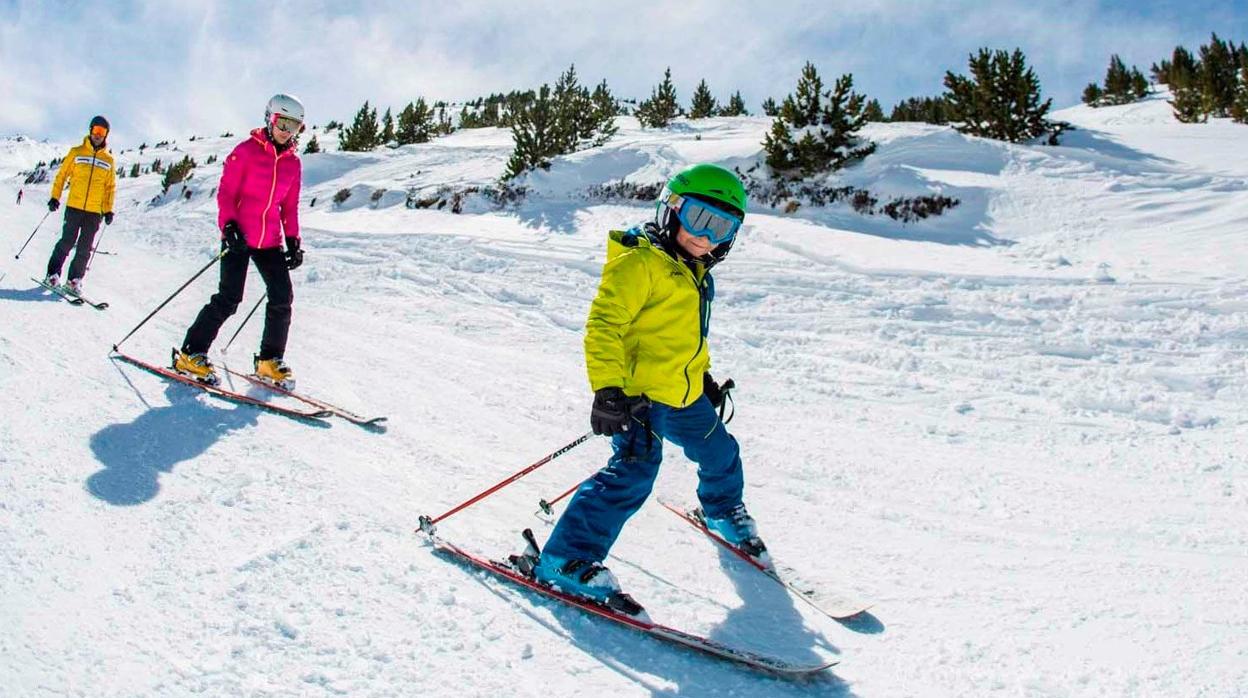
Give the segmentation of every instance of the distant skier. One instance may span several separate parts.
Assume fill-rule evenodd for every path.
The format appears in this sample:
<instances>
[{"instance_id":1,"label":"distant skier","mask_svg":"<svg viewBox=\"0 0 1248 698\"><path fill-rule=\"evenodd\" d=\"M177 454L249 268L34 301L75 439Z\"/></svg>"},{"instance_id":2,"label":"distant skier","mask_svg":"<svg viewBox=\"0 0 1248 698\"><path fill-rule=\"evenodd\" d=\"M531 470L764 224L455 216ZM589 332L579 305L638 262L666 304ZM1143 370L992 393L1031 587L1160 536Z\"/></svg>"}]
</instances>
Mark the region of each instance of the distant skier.
<instances>
[{"instance_id":1,"label":"distant skier","mask_svg":"<svg viewBox=\"0 0 1248 698\"><path fill-rule=\"evenodd\" d=\"M743 472L737 441L729 434L716 411L725 398L721 386L711 377L707 339L714 286L709 269L727 256L745 215L746 193L738 177L721 167L702 163L673 176L656 205L656 220L640 229L611 232L599 289L589 311L584 342L588 375L594 394L590 425L596 434L611 435L614 454L604 468L581 485L541 552L535 575L539 580L596 601L609 602L620 592L619 582L602 563L627 520L648 498L661 463L663 438L681 447L688 458L698 464L699 484L697 492L708 527L748 554L765 560L765 548L743 503Z\"/></svg>"},{"instance_id":2,"label":"distant skier","mask_svg":"<svg viewBox=\"0 0 1248 698\"><path fill-rule=\"evenodd\" d=\"M67 287L74 293L81 293L82 279L89 261L94 240L102 219L109 226L114 218L113 209L115 186L114 159L107 149L107 139L111 124L102 116L95 116L90 122L88 134L80 145L71 147L64 158L54 180L48 205L49 211L55 212L60 206L60 197L68 179L69 192L61 238L54 247L47 265L45 282L51 286L59 285L63 263L77 244L77 249L69 267Z\"/></svg>"},{"instance_id":3,"label":"distant skier","mask_svg":"<svg viewBox=\"0 0 1248 698\"><path fill-rule=\"evenodd\" d=\"M21 204L24 192L25 191L21 189L20 188L16 199L17 205Z\"/></svg>"},{"instance_id":4,"label":"distant skier","mask_svg":"<svg viewBox=\"0 0 1248 698\"><path fill-rule=\"evenodd\" d=\"M259 351L254 358L255 374L264 380L288 389L294 388L294 374L284 361L293 297L290 271L302 264L297 207L301 184L301 163L297 153L297 136L304 128L304 106L296 97L279 93L270 99L265 109L265 126L255 130L227 156L217 193L218 221L225 255L221 258L219 287L188 330L180 350L174 350L172 368L178 372L209 384L217 384L220 380L206 354L224 322L234 313L242 300L249 260L253 261L266 286L267 300L264 328Z\"/></svg>"}]
</instances>

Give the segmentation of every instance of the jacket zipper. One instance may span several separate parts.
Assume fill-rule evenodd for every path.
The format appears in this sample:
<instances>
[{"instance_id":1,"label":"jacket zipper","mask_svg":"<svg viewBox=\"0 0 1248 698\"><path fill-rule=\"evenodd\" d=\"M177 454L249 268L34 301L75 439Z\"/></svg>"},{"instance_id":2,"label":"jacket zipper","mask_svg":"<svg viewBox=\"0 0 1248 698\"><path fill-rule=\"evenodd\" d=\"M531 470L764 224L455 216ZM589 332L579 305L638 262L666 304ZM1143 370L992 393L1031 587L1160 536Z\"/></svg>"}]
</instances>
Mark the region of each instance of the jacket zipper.
<instances>
[{"instance_id":1,"label":"jacket zipper","mask_svg":"<svg viewBox=\"0 0 1248 698\"><path fill-rule=\"evenodd\" d=\"M698 331L698 345L690 359L687 362L683 370L684 377L686 381L686 389L681 406L683 407L687 406L688 397L691 390L691 381L688 374L688 370L692 362L700 352L705 340L703 332L704 323L705 299L704 291L705 287L705 278L701 281L697 280L695 276L694 283L698 293L699 312Z\"/></svg>"},{"instance_id":2,"label":"jacket zipper","mask_svg":"<svg viewBox=\"0 0 1248 698\"><path fill-rule=\"evenodd\" d=\"M273 174L270 193L267 205L262 215L262 230L258 248L262 249L267 230L267 215L272 205L276 186L277 174L277 165L282 153L275 153L273 168Z\"/></svg>"}]
</instances>

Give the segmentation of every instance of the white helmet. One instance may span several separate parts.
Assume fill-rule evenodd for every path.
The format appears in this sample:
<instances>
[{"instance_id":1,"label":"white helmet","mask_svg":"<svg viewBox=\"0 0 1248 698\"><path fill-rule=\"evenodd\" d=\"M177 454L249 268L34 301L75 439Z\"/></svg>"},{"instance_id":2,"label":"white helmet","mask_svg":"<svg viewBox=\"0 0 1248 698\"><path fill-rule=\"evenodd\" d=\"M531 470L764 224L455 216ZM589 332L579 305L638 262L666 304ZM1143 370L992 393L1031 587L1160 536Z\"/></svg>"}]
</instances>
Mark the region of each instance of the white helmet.
<instances>
[{"instance_id":1,"label":"white helmet","mask_svg":"<svg viewBox=\"0 0 1248 698\"><path fill-rule=\"evenodd\" d=\"M279 93L270 98L266 106L265 115L265 125L272 125L274 115L283 116L303 122L305 117L305 110L303 104L297 97L283 93Z\"/></svg>"}]
</instances>

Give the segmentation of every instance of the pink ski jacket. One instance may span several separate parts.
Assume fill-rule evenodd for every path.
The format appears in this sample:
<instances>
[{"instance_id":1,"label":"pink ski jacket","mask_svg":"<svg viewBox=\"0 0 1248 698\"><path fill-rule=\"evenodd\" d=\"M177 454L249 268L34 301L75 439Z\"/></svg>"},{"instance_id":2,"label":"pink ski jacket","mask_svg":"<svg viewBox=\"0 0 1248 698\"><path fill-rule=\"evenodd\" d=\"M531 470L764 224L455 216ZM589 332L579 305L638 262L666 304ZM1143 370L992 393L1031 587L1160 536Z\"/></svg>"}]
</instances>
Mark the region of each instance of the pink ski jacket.
<instances>
[{"instance_id":1,"label":"pink ski jacket","mask_svg":"<svg viewBox=\"0 0 1248 698\"><path fill-rule=\"evenodd\" d=\"M226 159L217 195L218 209L218 227L223 229L229 220L236 221L249 246L258 249L280 247L284 237L300 238L297 209L301 185L301 162L293 146L279 153L261 127L251 131L250 138L239 144Z\"/></svg>"}]
</instances>

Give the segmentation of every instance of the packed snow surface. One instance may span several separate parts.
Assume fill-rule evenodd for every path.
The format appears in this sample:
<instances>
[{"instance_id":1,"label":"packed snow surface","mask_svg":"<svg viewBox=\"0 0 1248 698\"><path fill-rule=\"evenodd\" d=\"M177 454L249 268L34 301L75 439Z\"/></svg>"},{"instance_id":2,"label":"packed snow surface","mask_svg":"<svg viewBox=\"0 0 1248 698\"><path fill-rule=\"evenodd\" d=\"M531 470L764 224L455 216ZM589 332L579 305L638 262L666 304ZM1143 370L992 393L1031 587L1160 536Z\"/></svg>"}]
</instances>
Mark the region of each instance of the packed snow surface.
<instances>
[{"instance_id":1,"label":"packed snow surface","mask_svg":"<svg viewBox=\"0 0 1248 698\"><path fill-rule=\"evenodd\" d=\"M49 184L24 185L20 174L71 144L0 140L0 374L0 690L11 696L284 695L1248 696L1248 277L1248 127L1223 121L1182 126L1160 98L1122 107L1057 113L1079 127L1058 147L1001 144L918 123L869 125L880 150L837 180L885 196L943 193L962 202L943 217L908 225L844 208L754 209L718 278L711 342L715 377L737 381L734 433L744 449L748 503L773 554L813 584L872 603L869 613L844 625L822 617L714 546L652 500L630 522L607 564L657 621L797 662L839 659L834 669L804 684L785 681L682 650L516 589L435 555L415 528L419 514L437 515L584 433L590 403L580 340L611 229L647 220L650 203L586 195L594 184L652 184L697 161L747 168L757 163L767 118L718 118L644 132L629 118L607 146L570 155L521 181L529 196L500 208L473 194L462 208L409 209L403 202L495 183L511 150L509 132L486 128L369 155L334 152L332 133L318 138L329 152L306 157L302 215L307 263L295 273L296 302L288 358L304 391L390 423L384 433L333 420L315 426L211 398L109 359L109 348L210 259L216 248L214 191L222 158L243 134L145 148L119 143L119 167L196 158L195 177L162 195L158 174L119 180L115 224L105 231L85 289L111 309L75 308L35 288L60 224L50 216L19 261L12 256L43 217ZM438 526L448 540L495 557L521 549L521 529L549 530L532 512L603 464L609 445L596 438ZM216 283L210 271L123 345L123 350L161 364ZM247 370L260 334L259 312L227 353L222 347L263 291L253 272L246 300L213 349L216 362ZM655 493L692 503L697 474L670 446Z\"/></svg>"}]
</instances>

